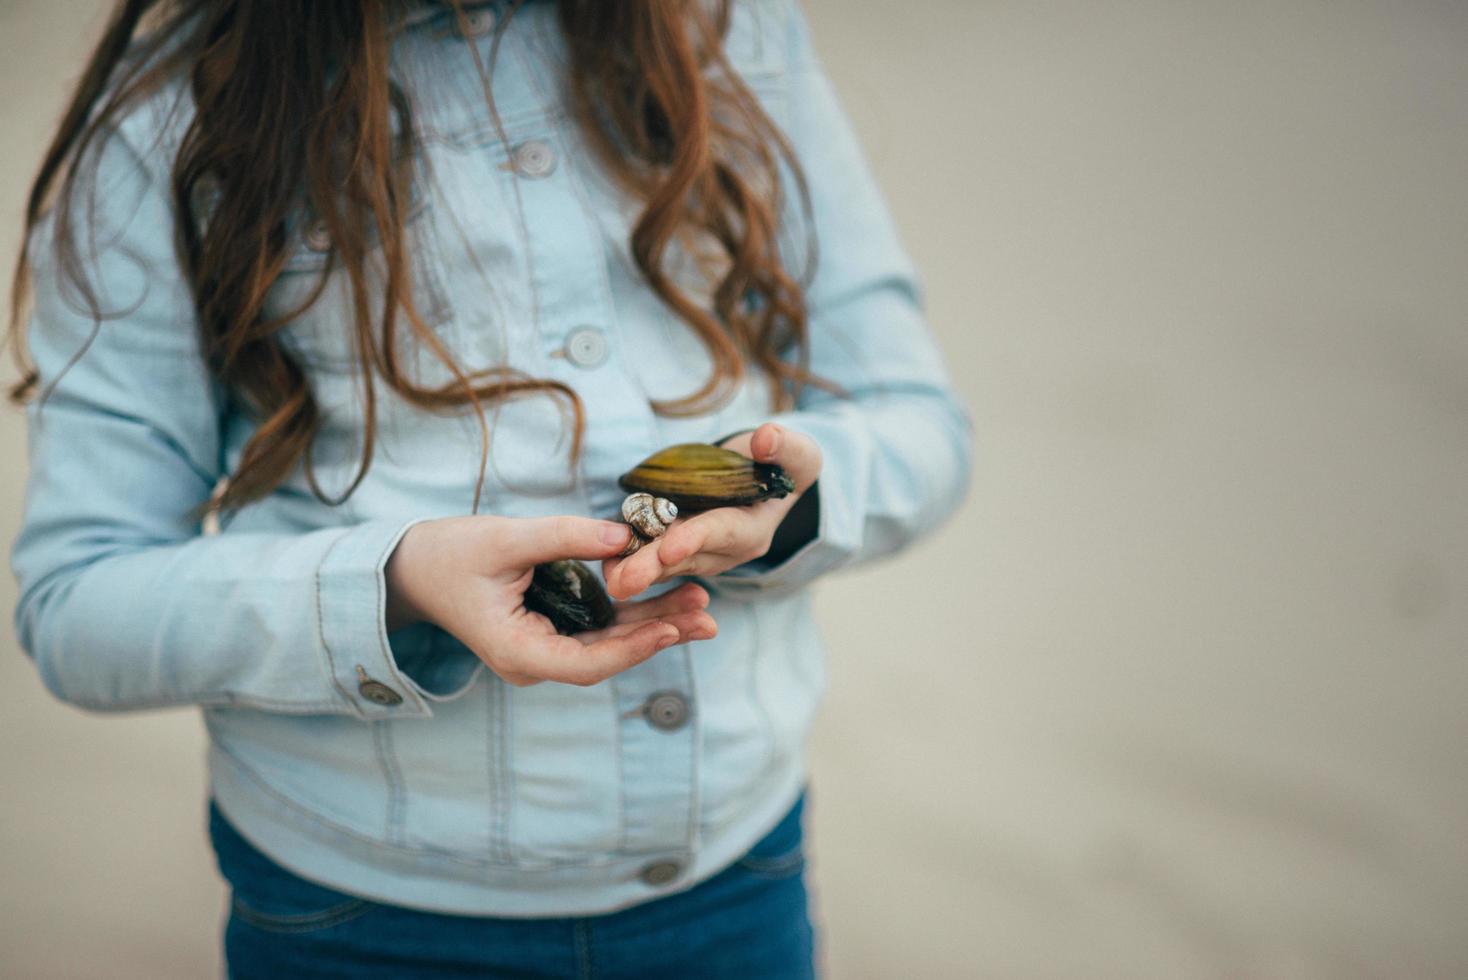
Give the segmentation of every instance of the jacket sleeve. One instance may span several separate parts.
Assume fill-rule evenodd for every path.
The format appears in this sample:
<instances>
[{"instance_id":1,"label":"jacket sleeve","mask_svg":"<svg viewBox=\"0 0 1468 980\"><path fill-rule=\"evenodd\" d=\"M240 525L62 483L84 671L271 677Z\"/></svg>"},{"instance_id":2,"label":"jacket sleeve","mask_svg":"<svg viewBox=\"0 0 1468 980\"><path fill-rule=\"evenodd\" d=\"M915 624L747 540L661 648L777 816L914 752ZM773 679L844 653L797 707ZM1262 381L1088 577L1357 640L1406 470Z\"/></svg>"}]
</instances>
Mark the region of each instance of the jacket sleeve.
<instances>
[{"instance_id":1,"label":"jacket sleeve","mask_svg":"<svg viewBox=\"0 0 1468 980\"><path fill-rule=\"evenodd\" d=\"M808 184L818 261L808 292L811 370L845 389L845 397L808 388L794 409L771 420L809 435L821 446L824 462L813 505L804 507L803 518L816 511L814 536L777 564L753 562L715 577L710 585L729 594L795 590L826 572L893 553L935 528L955 511L967 490L972 464L972 426L969 413L952 386L925 319L920 284L849 121L813 51L806 22L797 5L789 3L789 119L787 131Z\"/></svg>"},{"instance_id":2,"label":"jacket sleeve","mask_svg":"<svg viewBox=\"0 0 1468 980\"><path fill-rule=\"evenodd\" d=\"M387 521L295 533L228 533L204 536L197 514L221 475L221 396L202 362L192 300L172 249L173 215L163 183L121 133L113 132L79 176L73 221L84 273L106 315L98 324L60 275L51 245L52 219L43 223L34 237L34 305L27 337L47 397L28 406L29 476L22 529L12 549L12 566L20 584L15 629L49 690L64 701L96 710L140 709L179 704L240 705L281 712L346 714L369 718L429 715L429 693L400 672L384 629L384 563L411 521Z\"/></svg>"}]
</instances>

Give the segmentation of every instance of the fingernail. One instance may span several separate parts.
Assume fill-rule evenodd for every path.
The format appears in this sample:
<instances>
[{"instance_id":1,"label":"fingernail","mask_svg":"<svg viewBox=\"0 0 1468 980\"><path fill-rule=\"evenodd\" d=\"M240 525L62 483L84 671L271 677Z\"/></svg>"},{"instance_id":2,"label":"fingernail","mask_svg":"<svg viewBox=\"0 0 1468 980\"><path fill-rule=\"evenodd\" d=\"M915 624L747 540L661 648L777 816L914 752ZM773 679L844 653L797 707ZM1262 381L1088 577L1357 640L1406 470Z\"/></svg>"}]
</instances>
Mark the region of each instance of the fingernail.
<instances>
[{"instance_id":1,"label":"fingernail","mask_svg":"<svg viewBox=\"0 0 1468 980\"><path fill-rule=\"evenodd\" d=\"M661 651L677 643L679 638L678 634L675 632L665 636L657 642L657 650Z\"/></svg>"},{"instance_id":2,"label":"fingernail","mask_svg":"<svg viewBox=\"0 0 1468 980\"><path fill-rule=\"evenodd\" d=\"M602 542L609 546L626 546L632 530L627 525L612 523L605 523L602 528L600 537Z\"/></svg>"}]
</instances>

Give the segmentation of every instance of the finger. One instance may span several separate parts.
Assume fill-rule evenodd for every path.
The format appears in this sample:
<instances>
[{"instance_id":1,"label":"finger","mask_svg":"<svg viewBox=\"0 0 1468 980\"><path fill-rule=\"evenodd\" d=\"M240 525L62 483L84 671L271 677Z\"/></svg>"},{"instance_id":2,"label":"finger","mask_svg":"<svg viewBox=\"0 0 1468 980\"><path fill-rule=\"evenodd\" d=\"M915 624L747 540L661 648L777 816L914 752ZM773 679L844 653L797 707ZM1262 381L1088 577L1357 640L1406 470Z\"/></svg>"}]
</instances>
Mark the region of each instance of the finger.
<instances>
[{"instance_id":1,"label":"finger","mask_svg":"<svg viewBox=\"0 0 1468 980\"><path fill-rule=\"evenodd\" d=\"M766 532L767 520L778 524L778 516L770 517L784 502L770 501L747 508L717 508L674 523L664 536L647 545L607 574L608 590L615 598L634 595L658 583L684 575L715 575L746 560L759 549L758 542Z\"/></svg>"},{"instance_id":2,"label":"finger","mask_svg":"<svg viewBox=\"0 0 1468 980\"><path fill-rule=\"evenodd\" d=\"M677 628L679 633L677 642L682 643L710 639L717 635L718 627L713 617L704 610L698 609L669 614L659 618L659 622L670 624ZM602 630L574 634L574 638L588 645L609 637L619 637L643 627L643 622L615 624Z\"/></svg>"},{"instance_id":3,"label":"finger","mask_svg":"<svg viewBox=\"0 0 1468 980\"><path fill-rule=\"evenodd\" d=\"M650 599L619 605L616 612L616 623L634 623L705 608L709 602L709 593L695 583L686 584Z\"/></svg>"},{"instance_id":4,"label":"finger","mask_svg":"<svg viewBox=\"0 0 1468 980\"><path fill-rule=\"evenodd\" d=\"M772 462L776 460L781 446L783 433L782 427L775 423L765 423L758 427L751 436L750 448L752 459L763 462Z\"/></svg>"},{"instance_id":5,"label":"finger","mask_svg":"<svg viewBox=\"0 0 1468 980\"><path fill-rule=\"evenodd\" d=\"M645 545L632 555L625 558L604 563L603 569L609 594L615 599L624 600L638 594L657 581L661 565L658 555L663 537Z\"/></svg>"},{"instance_id":6,"label":"finger","mask_svg":"<svg viewBox=\"0 0 1468 980\"><path fill-rule=\"evenodd\" d=\"M556 635L536 637L518 645L511 670L530 674L541 679L584 686L597 683L640 663L659 651L679 641L678 627L660 622L651 622L618 636L608 636L587 645L572 637Z\"/></svg>"},{"instance_id":7,"label":"finger","mask_svg":"<svg viewBox=\"0 0 1468 980\"><path fill-rule=\"evenodd\" d=\"M732 554L737 550L741 538L753 531L754 513L743 508L719 508L701 513L686 521L672 525L660 541L657 554L662 567L661 571L680 565L698 553Z\"/></svg>"},{"instance_id":8,"label":"finger","mask_svg":"<svg viewBox=\"0 0 1468 980\"><path fill-rule=\"evenodd\" d=\"M822 464L822 456L819 445L811 438L803 433L786 428L776 423L764 423L751 435L750 450L751 457L760 462L779 464L795 482L797 492L803 492L819 476Z\"/></svg>"},{"instance_id":9,"label":"finger","mask_svg":"<svg viewBox=\"0 0 1468 980\"><path fill-rule=\"evenodd\" d=\"M656 570L660 574L666 569L679 565L704 548L709 536L710 525L709 512L670 528L660 541L657 556L661 567Z\"/></svg>"},{"instance_id":10,"label":"finger","mask_svg":"<svg viewBox=\"0 0 1468 980\"><path fill-rule=\"evenodd\" d=\"M516 687L526 687L541 683L541 679L531 675L503 669L498 669L494 672L509 684Z\"/></svg>"},{"instance_id":11,"label":"finger","mask_svg":"<svg viewBox=\"0 0 1468 980\"><path fill-rule=\"evenodd\" d=\"M664 569L658 576L658 581L666 581L685 576L699 576L704 577L718 575L742 563L742 559L712 552L703 551L696 553L681 563Z\"/></svg>"},{"instance_id":12,"label":"finger","mask_svg":"<svg viewBox=\"0 0 1468 980\"><path fill-rule=\"evenodd\" d=\"M700 514L681 530L675 526L665 537L659 550L660 568L653 583L682 576L705 576L716 575L768 552L773 531L790 507L790 500L770 500L746 507L717 509Z\"/></svg>"},{"instance_id":13,"label":"finger","mask_svg":"<svg viewBox=\"0 0 1468 980\"><path fill-rule=\"evenodd\" d=\"M609 584L617 568L626 560L620 555L609 558L603 560L602 565L603 580Z\"/></svg>"},{"instance_id":14,"label":"finger","mask_svg":"<svg viewBox=\"0 0 1468 980\"><path fill-rule=\"evenodd\" d=\"M520 569L544 562L568 558L588 560L605 559L616 555L626 546L632 530L622 523L570 516L506 519L496 541L496 556L505 568Z\"/></svg>"},{"instance_id":15,"label":"finger","mask_svg":"<svg viewBox=\"0 0 1468 980\"><path fill-rule=\"evenodd\" d=\"M667 539L666 535L648 544L622 563L613 576L608 578L608 591L615 598L636 595L655 584L671 577L660 555Z\"/></svg>"}]
</instances>

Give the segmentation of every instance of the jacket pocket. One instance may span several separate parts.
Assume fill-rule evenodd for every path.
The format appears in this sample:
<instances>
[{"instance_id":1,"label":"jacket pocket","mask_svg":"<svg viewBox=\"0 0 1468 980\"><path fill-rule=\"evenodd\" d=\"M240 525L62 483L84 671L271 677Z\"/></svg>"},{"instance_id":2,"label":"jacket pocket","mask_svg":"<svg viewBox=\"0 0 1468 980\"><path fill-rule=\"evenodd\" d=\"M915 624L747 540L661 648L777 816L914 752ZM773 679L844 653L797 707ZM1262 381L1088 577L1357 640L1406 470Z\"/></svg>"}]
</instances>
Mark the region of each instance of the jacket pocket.
<instances>
[{"instance_id":1,"label":"jacket pocket","mask_svg":"<svg viewBox=\"0 0 1468 980\"><path fill-rule=\"evenodd\" d=\"M542 684L523 688L495 685L505 693L506 774L511 805L505 828L512 863L528 867L597 864L618 853L623 841L622 783L624 768L621 740L610 731L607 723L617 724L612 683L584 687L560 684Z\"/></svg>"},{"instance_id":2,"label":"jacket pocket","mask_svg":"<svg viewBox=\"0 0 1468 980\"><path fill-rule=\"evenodd\" d=\"M340 262L324 222L304 208L291 224L286 261L265 302L265 315L287 321L279 337L310 375L349 374L358 369L350 276ZM451 319L452 314L434 229L435 210L429 186L421 179L413 182L403 233L411 300L425 325L439 332ZM385 268L380 244L373 229L368 235L364 265L369 291L368 309L375 338L381 335L381 299L385 286ZM415 375L435 357L415 335L399 307L397 337L399 363Z\"/></svg>"}]
</instances>

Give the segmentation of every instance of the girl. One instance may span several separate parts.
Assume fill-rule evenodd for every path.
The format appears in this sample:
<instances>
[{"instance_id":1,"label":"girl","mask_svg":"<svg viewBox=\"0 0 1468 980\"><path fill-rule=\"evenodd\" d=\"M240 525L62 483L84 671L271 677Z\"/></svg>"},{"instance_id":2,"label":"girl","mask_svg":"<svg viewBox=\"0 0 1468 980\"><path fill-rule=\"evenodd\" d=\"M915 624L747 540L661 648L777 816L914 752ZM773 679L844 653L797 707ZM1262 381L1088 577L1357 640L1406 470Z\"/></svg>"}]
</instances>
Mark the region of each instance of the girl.
<instances>
[{"instance_id":1,"label":"girl","mask_svg":"<svg viewBox=\"0 0 1468 980\"><path fill-rule=\"evenodd\" d=\"M211 835L233 898L224 944L233 976L809 976L814 968L801 862L803 743L824 682L807 587L820 574L892 552L938 524L959 502L969 473L971 432L924 325L915 277L793 2L392 2L388 0L123 0L97 49L31 191L12 331L28 284L30 369L14 395L30 402L31 470L23 529L14 547L20 640L57 698L98 711L199 704L210 738ZM627 559L617 476L669 443L714 442L785 469L796 488L787 498L688 516ZM533 565L567 557L597 562L618 612L607 629L563 637L523 602Z\"/></svg>"}]
</instances>

